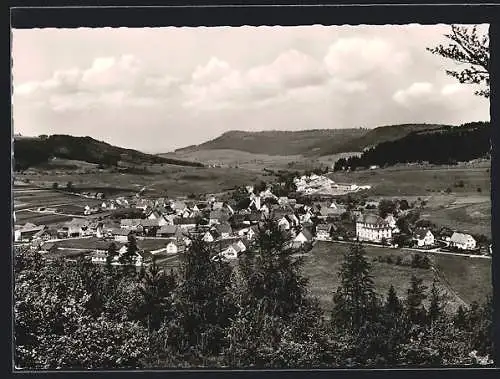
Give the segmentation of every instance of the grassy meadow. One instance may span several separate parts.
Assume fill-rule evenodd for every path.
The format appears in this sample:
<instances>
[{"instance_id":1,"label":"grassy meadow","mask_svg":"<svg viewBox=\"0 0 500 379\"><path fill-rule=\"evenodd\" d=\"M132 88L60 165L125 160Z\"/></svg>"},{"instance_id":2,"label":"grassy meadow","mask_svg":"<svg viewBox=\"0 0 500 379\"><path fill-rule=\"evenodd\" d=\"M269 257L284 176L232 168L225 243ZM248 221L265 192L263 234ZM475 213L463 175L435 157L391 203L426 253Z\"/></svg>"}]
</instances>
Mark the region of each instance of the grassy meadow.
<instances>
[{"instance_id":1,"label":"grassy meadow","mask_svg":"<svg viewBox=\"0 0 500 379\"><path fill-rule=\"evenodd\" d=\"M438 269L445 280L439 280L439 288L448 299L450 309L454 309L463 302L469 304L475 300L482 301L492 290L491 267L491 260L481 259L466 259L462 257L431 255L431 261ZM343 261L343 255L350 248L348 244L317 242L309 255L304 258L303 274L309 278L311 295L318 297L324 309L328 311L333 307L332 295L340 283L338 275ZM400 297L405 297L410 279L413 274L423 279L424 285L430 288L435 277L435 270L429 269L413 268L409 266L397 265L378 261L378 257L385 257L390 256L394 259L401 255L403 262L411 260L412 252L396 249L365 246L365 250L368 260L372 265L372 273L377 293L384 297L392 283Z\"/></svg>"}]
</instances>

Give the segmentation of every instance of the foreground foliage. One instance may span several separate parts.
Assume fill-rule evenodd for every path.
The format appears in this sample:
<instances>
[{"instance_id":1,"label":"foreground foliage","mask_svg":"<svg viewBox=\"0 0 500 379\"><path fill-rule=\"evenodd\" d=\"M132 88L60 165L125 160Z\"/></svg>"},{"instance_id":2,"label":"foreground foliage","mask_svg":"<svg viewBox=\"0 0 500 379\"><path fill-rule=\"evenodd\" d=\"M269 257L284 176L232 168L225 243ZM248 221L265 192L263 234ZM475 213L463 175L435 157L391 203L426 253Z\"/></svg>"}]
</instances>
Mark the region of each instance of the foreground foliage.
<instances>
[{"instance_id":1,"label":"foreground foliage","mask_svg":"<svg viewBox=\"0 0 500 379\"><path fill-rule=\"evenodd\" d=\"M361 245L354 245L346 254L340 271L341 285L335 293L333 310L323 310L308 291L308 281L301 273L301 261L289 247L288 238L271 222L263 227L254 244L235 266L216 258L214 252L196 237L177 272L166 272L154 264L141 271L117 269L112 265L96 266L85 261L46 263L36 251L17 251L15 262L15 367L38 369L63 368L233 367L277 368L434 366L491 364L489 357L492 353L492 309L491 298L484 304L473 304L469 309L459 308L456 314L445 313L445 300L434 285L428 290L417 277L410 278L406 297L399 299L393 286L383 298L374 291L371 269Z\"/></svg>"}]
</instances>

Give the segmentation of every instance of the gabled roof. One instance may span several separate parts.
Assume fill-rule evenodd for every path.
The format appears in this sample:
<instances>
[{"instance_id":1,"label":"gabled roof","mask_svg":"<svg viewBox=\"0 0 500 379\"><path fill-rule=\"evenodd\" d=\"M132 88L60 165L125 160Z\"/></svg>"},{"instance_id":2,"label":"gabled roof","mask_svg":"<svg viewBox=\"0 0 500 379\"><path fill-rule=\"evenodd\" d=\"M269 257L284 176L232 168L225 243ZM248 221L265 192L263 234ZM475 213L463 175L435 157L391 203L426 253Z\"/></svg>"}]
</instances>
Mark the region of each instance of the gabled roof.
<instances>
[{"instance_id":1,"label":"gabled roof","mask_svg":"<svg viewBox=\"0 0 500 379\"><path fill-rule=\"evenodd\" d=\"M163 234L171 234L173 235L177 233L178 231L178 227L174 225L164 225L159 228L158 233Z\"/></svg>"},{"instance_id":2,"label":"gabled roof","mask_svg":"<svg viewBox=\"0 0 500 379\"><path fill-rule=\"evenodd\" d=\"M451 242L458 243L466 243L470 241L471 239L475 241L475 239L469 234L454 232L452 236L451 237Z\"/></svg>"},{"instance_id":3,"label":"gabled roof","mask_svg":"<svg viewBox=\"0 0 500 379\"><path fill-rule=\"evenodd\" d=\"M218 210L214 210L210 211L209 218L212 219L223 220L227 221L229 219L229 215L227 211L228 210L220 209L216 209Z\"/></svg>"},{"instance_id":4,"label":"gabled roof","mask_svg":"<svg viewBox=\"0 0 500 379\"><path fill-rule=\"evenodd\" d=\"M174 225L192 225L197 223L197 219L192 217L189 217L181 218L178 217L174 219Z\"/></svg>"},{"instance_id":5,"label":"gabled roof","mask_svg":"<svg viewBox=\"0 0 500 379\"><path fill-rule=\"evenodd\" d=\"M358 222L360 222L380 227L388 227L388 222L379 216L375 214L370 213L368 214L362 215L358 218Z\"/></svg>"},{"instance_id":6,"label":"gabled roof","mask_svg":"<svg viewBox=\"0 0 500 379\"><path fill-rule=\"evenodd\" d=\"M113 235L123 236L127 236L131 234L132 233L134 233L133 230L127 229L118 228L113 231Z\"/></svg>"},{"instance_id":7,"label":"gabled roof","mask_svg":"<svg viewBox=\"0 0 500 379\"><path fill-rule=\"evenodd\" d=\"M416 238L420 239L424 239L428 232L430 232L431 231L427 228L419 228L415 230L414 234Z\"/></svg>"},{"instance_id":8,"label":"gabled roof","mask_svg":"<svg viewBox=\"0 0 500 379\"><path fill-rule=\"evenodd\" d=\"M150 227L159 226L159 220L157 219L149 220L151 219L143 219L145 220L141 220L140 225L142 225L144 227Z\"/></svg>"},{"instance_id":9,"label":"gabled roof","mask_svg":"<svg viewBox=\"0 0 500 379\"><path fill-rule=\"evenodd\" d=\"M222 224L218 224L215 226L215 230L220 233L226 233L230 234L232 233L232 229L230 225L231 224L225 223L220 223Z\"/></svg>"},{"instance_id":10,"label":"gabled roof","mask_svg":"<svg viewBox=\"0 0 500 379\"><path fill-rule=\"evenodd\" d=\"M310 233L309 229L305 228L298 234L302 233L305 236L307 240L312 240L313 237L311 231Z\"/></svg>"}]
</instances>

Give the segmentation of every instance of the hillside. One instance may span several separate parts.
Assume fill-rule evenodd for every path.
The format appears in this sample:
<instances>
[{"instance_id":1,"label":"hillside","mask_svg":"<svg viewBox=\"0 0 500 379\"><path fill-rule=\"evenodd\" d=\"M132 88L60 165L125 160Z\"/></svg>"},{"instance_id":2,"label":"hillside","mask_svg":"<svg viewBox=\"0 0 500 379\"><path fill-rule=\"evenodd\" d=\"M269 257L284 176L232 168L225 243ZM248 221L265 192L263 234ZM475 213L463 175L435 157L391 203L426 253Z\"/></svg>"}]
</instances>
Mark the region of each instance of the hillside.
<instances>
[{"instance_id":1,"label":"hillside","mask_svg":"<svg viewBox=\"0 0 500 379\"><path fill-rule=\"evenodd\" d=\"M357 152L384 142L396 140L404 137L413 132L432 130L445 127L448 125L422 124L403 124L399 125L382 126L374 129L359 128L355 129L321 129L297 131L263 131L257 132L235 131L229 131L214 139L198 145L192 145L178 150L174 152L185 157L200 151L215 150L236 150L254 154L262 154L276 156L300 155L309 157L330 155L349 152Z\"/></svg>"},{"instance_id":2,"label":"hillside","mask_svg":"<svg viewBox=\"0 0 500 379\"><path fill-rule=\"evenodd\" d=\"M372 165L389 166L401 163L409 163L428 162L432 164L453 164L457 162L464 162L488 156L491 148L490 139L491 130L489 122L475 122L453 127L447 126L424 131L414 131L402 138L380 143L373 147L364 151L361 156L338 160L335 165L335 169L339 170L347 168L367 167Z\"/></svg>"},{"instance_id":3,"label":"hillside","mask_svg":"<svg viewBox=\"0 0 500 379\"><path fill-rule=\"evenodd\" d=\"M362 136L352 139L342 146L340 151L331 141L324 141L321 146L321 155L335 154L341 152L362 151L366 149L377 145L381 143L397 140L402 138L414 132L424 132L447 127L451 127L451 125L433 124L401 124L397 125L391 125L378 127L369 131Z\"/></svg>"},{"instance_id":4,"label":"hillside","mask_svg":"<svg viewBox=\"0 0 500 379\"><path fill-rule=\"evenodd\" d=\"M197 145L176 150L175 153L185 153L194 152L200 150L238 150L255 154L263 154L280 156L299 155L320 154L318 148L324 140L330 141L329 146L340 150L348 141L362 136L369 131L366 129L316 129L314 130L292 131L263 131L257 132L235 131L229 131L210 141Z\"/></svg>"},{"instance_id":5,"label":"hillside","mask_svg":"<svg viewBox=\"0 0 500 379\"><path fill-rule=\"evenodd\" d=\"M110 166L115 166L120 163L124 163L136 165L151 164L159 164L163 163L184 166L203 166L201 163L161 157L154 155L147 154L134 150L117 147L101 141L96 140L90 137L77 137L66 135L53 135L46 138L14 138L14 158L16 170L23 170L34 166L43 165L53 158L58 158L68 160L85 162Z\"/></svg>"}]
</instances>

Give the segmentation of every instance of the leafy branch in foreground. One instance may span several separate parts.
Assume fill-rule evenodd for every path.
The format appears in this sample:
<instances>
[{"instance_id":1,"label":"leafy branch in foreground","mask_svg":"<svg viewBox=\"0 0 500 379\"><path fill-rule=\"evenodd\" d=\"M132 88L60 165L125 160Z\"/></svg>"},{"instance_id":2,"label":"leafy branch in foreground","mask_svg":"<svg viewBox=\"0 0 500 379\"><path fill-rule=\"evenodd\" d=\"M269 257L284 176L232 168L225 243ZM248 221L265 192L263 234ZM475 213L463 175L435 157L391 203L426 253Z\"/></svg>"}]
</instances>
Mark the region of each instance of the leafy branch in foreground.
<instances>
[{"instance_id":1,"label":"leafy branch in foreground","mask_svg":"<svg viewBox=\"0 0 500 379\"><path fill-rule=\"evenodd\" d=\"M469 84L484 84L486 88L475 91L476 95L489 98L490 94L489 63L490 58L489 49L489 37L487 33L482 33L478 32L477 25L470 27L455 25L451 25L451 32L444 36L452 42L445 46L441 44L436 47L426 49L432 53L454 61L459 65L467 65L461 70L446 70L447 74L457 79L460 83Z\"/></svg>"}]
</instances>

